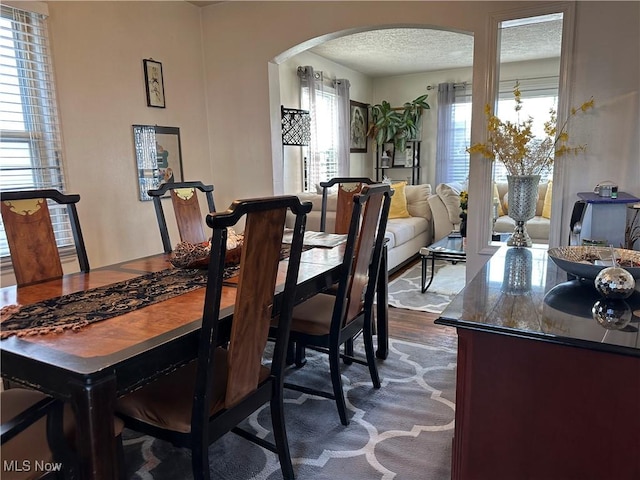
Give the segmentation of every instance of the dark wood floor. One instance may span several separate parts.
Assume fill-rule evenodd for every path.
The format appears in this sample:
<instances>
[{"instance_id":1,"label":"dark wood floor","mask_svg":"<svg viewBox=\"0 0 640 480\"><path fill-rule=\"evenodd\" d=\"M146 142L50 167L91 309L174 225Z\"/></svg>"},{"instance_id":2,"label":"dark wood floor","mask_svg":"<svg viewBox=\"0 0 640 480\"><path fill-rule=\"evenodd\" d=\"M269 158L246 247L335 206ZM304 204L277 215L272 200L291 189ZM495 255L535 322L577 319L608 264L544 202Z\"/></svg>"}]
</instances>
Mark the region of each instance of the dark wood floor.
<instances>
[{"instance_id":1,"label":"dark wood floor","mask_svg":"<svg viewBox=\"0 0 640 480\"><path fill-rule=\"evenodd\" d=\"M390 337L424 344L443 346L452 348L456 348L457 337L455 328L438 325L434 325L434 320L438 318L439 314L397 308L389 306L389 333ZM395 279L408 269L412 267L416 263L413 263L396 272L390 276L390 280Z\"/></svg>"},{"instance_id":2,"label":"dark wood floor","mask_svg":"<svg viewBox=\"0 0 640 480\"><path fill-rule=\"evenodd\" d=\"M434 320L439 317L437 314L408 310L393 307L389 307L389 337L427 345L434 345L451 348L456 348L457 344L457 336L454 328L434 324Z\"/></svg>"}]
</instances>

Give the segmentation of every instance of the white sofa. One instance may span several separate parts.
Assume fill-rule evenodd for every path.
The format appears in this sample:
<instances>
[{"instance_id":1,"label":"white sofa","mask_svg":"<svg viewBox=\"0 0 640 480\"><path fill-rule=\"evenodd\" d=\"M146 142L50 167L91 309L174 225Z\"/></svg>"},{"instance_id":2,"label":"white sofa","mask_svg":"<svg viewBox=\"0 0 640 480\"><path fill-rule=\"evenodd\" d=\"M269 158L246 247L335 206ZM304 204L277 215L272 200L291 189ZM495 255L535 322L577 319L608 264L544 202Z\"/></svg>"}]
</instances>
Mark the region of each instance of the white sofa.
<instances>
[{"instance_id":1,"label":"white sofa","mask_svg":"<svg viewBox=\"0 0 640 480\"><path fill-rule=\"evenodd\" d=\"M453 230L458 230L460 222L460 209L459 194L461 190L466 189L464 185L453 183L448 184L438 184L435 194L430 195L428 201L433 216L434 228L434 239L437 240L447 235ZM552 192L551 183L541 182L538 191L538 200L536 208L536 216L526 223L527 231L533 243L548 244L550 223L549 218ZM495 233L513 233L515 226L515 221L508 216L508 205L507 198L508 188L506 183L497 183L494 187L494 196L497 200L498 216L494 228Z\"/></svg>"},{"instance_id":2,"label":"white sofa","mask_svg":"<svg viewBox=\"0 0 640 480\"><path fill-rule=\"evenodd\" d=\"M418 185L408 185L404 188L407 202L407 210L411 216L404 218L389 218L385 235L388 240L387 246L388 252L388 270L392 271L407 263L418 255L419 249L433 242L433 222L430 208L428 202L428 198L432 191L430 184L422 184ZM322 195L315 193L300 193L296 195L303 201L311 201L313 205L312 209L307 218L307 230L314 231L320 231L320 223L322 199ZM329 194L327 205L327 224L325 229L329 232L333 232L337 200L337 194Z\"/></svg>"}]
</instances>

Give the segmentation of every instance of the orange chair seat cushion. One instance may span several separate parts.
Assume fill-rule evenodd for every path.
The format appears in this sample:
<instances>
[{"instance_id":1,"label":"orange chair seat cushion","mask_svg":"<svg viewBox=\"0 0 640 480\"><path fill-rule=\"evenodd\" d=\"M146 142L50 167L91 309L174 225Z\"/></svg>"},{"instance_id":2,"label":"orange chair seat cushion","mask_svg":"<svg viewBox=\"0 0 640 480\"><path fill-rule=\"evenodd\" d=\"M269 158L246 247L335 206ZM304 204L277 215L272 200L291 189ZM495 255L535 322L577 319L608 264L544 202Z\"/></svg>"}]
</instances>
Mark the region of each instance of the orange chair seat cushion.
<instances>
[{"instance_id":1,"label":"orange chair seat cushion","mask_svg":"<svg viewBox=\"0 0 640 480\"><path fill-rule=\"evenodd\" d=\"M191 430L191 417L196 378L197 363L195 361L173 372L118 400L116 407L117 412L134 419L163 429L188 434ZM210 415L213 415L225 407L225 397L228 371L227 350L218 347L215 352L214 369L213 375L214 383L211 399ZM269 368L262 366L260 373L259 382L266 380L270 373Z\"/></svg>"},{"instance_id":2,"label":"orange chair seat cushion","mask_svg":"<svg viewBox=\"0 0 640 480\"><path fill-rule=\"evenodd\" d=\"M304 302L294 307L292 317L291 331L305 334L316 335L327 335L329 334L333 311L336 298L334 295L326 294L317 294Z\"/></svg>"}]
</instances>

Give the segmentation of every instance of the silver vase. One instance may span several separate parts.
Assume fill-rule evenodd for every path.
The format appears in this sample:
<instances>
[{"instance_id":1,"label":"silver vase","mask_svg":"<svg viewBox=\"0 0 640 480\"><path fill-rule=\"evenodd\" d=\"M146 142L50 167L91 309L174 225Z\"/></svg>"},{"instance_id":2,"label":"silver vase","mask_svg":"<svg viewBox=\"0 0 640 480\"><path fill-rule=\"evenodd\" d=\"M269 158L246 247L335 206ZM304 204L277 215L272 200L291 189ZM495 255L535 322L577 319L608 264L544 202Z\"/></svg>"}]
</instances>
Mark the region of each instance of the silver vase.
<instances>
[{"instance_id":1,"label":"silver vase","mask_svg":"<svg viewBox=\"0 0 640 480\"><path fill-rule=\"evenodd\" d=\"M507 241L507 245L518 247L532 247L532 240L526 230L525 223L535 216L537 202L538 200L538 187L540 179L540 175L507 175L508 187L508 216L512 218L516 223L514 232Z\"/></svg>"},{"instance_id":2,"label":"silver vase","mask_svg":"<svg viewBox=\"0 0 640 480\"><path fill-rule=\"evenodd\" d=\"M505 262L503 280L501 291L506 294L516 296L526 294L531 291L532 281L532 254L530 250L517 248L508 250L505 257Z\"/></svg>"}]
</instances>

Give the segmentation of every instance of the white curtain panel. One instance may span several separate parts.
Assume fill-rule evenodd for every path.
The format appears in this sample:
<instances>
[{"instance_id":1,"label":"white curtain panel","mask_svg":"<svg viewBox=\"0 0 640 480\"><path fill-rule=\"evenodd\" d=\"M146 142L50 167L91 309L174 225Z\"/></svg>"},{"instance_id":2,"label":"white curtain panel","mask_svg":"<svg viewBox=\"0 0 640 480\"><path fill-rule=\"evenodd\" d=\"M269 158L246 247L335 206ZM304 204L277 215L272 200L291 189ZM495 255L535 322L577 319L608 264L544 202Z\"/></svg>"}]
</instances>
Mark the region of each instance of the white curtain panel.
<instances>
[{"instance_id":1,"label":"white curtain panel","mask_svg":"<svg viewBox=\"0 0 640 480\"><path fill-rule=\"evenodd\" d=\"M321 180L318 177L318 137L317 106L316 102L317 94L316 89L323 90L322 72L315 72L312 66L303 66L297 68L297 73L300 81L301 95L301 108L309 111L310 117L310 128L311 132L310 141L307 152L308 172L308 176L306 190L315 189L316 184Z\"/></svg>"},{"instance_id":2,"label":"white curtain panel","mask_svg":"<svg viewBox=\"0 0 640 480\"><path fill-rule=\"evenodd\" d=\"M350 97L349 93L350 87L350 82L345 79L339 79L335 81L337 97L338 117L338 176L342 177L346 177L350 176Z\"/></svg>"},{"instance_id":3,"label":"white curtain panel","mask_svg":"<svg viewBox=\"0 0 640 480\"><path fill-rule=\"evenodd\" d=\"M438 86L438 104L437 108L438 120L438 130L436 152L436 156L435 185L446 183L451 180L449 173L449 168L451 163L453 147L453 132L454 128L453 113L453 105L455 101L455 87L454 83L440 83Z\"/></svg>"},{"instance_id":4,"label":"white curtain panel","mask_svg":"<svg viewBox=\"0 0 640 480\"><path fill-rule=\"evenodd\" d=\"M300 82L301 92L301 108L310 111L310 121L311 139L307 153L307 157L305 191L314 191L319 183L337 176L348 176L350 171L349 117L350 116L349 95L350 82L345 79L326 79L322 71L314 70L312 66L300 66L297 71Z\"/></svg>"}]
</instances>

